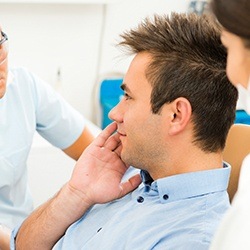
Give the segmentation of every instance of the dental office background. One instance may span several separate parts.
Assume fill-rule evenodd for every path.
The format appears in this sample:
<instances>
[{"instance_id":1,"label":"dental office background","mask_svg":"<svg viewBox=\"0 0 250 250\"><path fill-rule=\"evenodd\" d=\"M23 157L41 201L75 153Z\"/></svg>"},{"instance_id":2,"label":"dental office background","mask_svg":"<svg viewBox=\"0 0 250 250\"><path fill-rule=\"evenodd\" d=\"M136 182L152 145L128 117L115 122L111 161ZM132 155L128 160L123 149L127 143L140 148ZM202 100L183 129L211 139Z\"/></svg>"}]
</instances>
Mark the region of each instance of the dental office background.
<instances>
[{"instance_id":1,"label":"dental office background","mask_svg":"<svg viewBox=\"0 0 250 250\"><path fill-rule=\"evenodd\" d=\"M120 33L135 26L145 17L154 13L167 14L173 11L180 12L194 11L199 13L203 10L205 1L171 0L0 0L0 23L4 32L9 36L9 67L23 66L27 68L49 83L75 108L79 111L90 121L98 125L99 106L98 91L100 81L106 77L122 77L128 68L131 58L124 55L115 45L119 38ZM35 207L45 201L57 191L69 178L74 165L74 161L36 135L28 162L29 172L29 184L34 197ZM98 129L93 125L93 132L98 134Z\"/></svg>"}]
</instances>

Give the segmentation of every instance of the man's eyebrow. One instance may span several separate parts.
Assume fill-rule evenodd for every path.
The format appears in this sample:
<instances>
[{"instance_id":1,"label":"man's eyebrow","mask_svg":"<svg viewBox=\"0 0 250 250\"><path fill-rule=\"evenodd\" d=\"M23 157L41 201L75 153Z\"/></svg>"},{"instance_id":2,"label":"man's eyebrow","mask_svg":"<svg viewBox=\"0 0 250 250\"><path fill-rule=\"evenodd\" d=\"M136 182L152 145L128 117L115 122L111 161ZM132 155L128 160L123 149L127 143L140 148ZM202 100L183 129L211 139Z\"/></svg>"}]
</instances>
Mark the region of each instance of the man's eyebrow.
<instances>
[{"instance_id":1,"label":"man's eyebrow","mask_svg":"<svg viewBox=\"0 0 250 250\"><path fill-rule=\"evenodd\" d=\"M127 83L122 83L120 87L123 91L130 92L131 92L127 85L125 84Z\"/></svg>"}]
</instances>

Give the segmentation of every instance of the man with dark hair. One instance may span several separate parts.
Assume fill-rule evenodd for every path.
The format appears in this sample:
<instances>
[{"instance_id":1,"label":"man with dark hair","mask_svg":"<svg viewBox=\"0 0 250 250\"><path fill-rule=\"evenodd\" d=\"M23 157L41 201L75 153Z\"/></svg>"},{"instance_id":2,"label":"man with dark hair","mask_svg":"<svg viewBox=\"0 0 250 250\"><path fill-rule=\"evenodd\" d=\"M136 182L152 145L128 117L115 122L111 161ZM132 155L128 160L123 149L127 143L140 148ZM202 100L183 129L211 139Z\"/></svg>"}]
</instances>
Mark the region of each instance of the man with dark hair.
<instances>
[{"instance_id":1,"label":"man with dark hair","mask_svg":"<svg viewBox=\"0 0 250 250\"><path fill-rule=\"evenodd\" d=\"M222 161L222 153L228 131L234 120L237 97L237 90L230 83L225 75L226 53L220 41L219 28L206 16L199 17L194 14L173 14L169 16L155 16L153 20L145 19L138 27L123 34L120 45L127 47L135 54L121 87L124 91L124 97L116 107L110 112L110 116L115 122L108 126L85 151L77 162L71 178L55 197L39 208L12 234L12 248L23 249L183 249L208 249L213 234L222 216L229 206L227 188L230 171L230 166ZM141 170L139 175L126 166L132 166Z\"/></svg>"}]
</instances>

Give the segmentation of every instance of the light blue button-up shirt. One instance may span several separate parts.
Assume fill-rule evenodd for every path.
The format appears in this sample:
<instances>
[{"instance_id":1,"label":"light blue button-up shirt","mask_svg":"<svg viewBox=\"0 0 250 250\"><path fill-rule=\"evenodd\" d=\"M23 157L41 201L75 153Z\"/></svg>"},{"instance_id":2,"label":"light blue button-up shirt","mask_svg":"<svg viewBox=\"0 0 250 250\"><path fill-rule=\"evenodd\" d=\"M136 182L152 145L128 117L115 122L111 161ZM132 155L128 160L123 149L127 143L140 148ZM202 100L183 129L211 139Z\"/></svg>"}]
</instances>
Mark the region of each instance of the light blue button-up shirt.
<instances>
[{"instance_id":1,"label":"light blue button-up shirt","mask_svg":"<svg viewBox=\"0 0 250 250\"><path fill-rule=\"evenodd\" d=\"M225 163L223 168L219 169L204 171L181 174L160 179L151 183L151 177L145 172L141 172L143 183L134 191L123 198L107 204L101 205L96 205L91 209L80 219L69 227L65 234L57 243L53 249L60 250L77 249L98 250L96 249L113 250L121 249L134 250L160 249L187 250L199 250L208 249L211 239L220 220L225 211L229 208L229 201L227 191L230 172L230 166ZM16 232L12 234L12 246L14 243L13 239Z\"/></svg>"}]
</instances>

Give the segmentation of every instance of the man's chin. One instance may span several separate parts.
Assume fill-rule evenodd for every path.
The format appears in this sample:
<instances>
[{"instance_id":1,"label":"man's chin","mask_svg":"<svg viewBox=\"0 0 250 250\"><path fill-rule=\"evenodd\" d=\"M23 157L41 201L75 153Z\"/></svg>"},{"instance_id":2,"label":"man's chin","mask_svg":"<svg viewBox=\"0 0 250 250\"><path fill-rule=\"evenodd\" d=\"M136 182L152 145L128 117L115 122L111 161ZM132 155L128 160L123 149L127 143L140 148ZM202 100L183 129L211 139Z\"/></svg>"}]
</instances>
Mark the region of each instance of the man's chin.
<instances>
[{"instance_id":1,"label":"man's chin","mask_svg":"<svg viewBox=\"0 0 250 250\"><path fill-rule=\"evenodd\" d=\"M120 159L121 158L123 162L127 164L127 160L125 151L124 150L123 148L120 155Z\"/></svg>"},{"instance_id":2,"label":"man's chin","mask_svg":"<svg viewBox=\"0 0 250 250\"><path fill-rule=\"evenodd\" d=\"M131 164L131 159L129 154L128 156L128 153L123 150L122 149L121 155L122 156L120 156L123 162L128 166L132 165Z\"/></svg>"}]
</instances>

